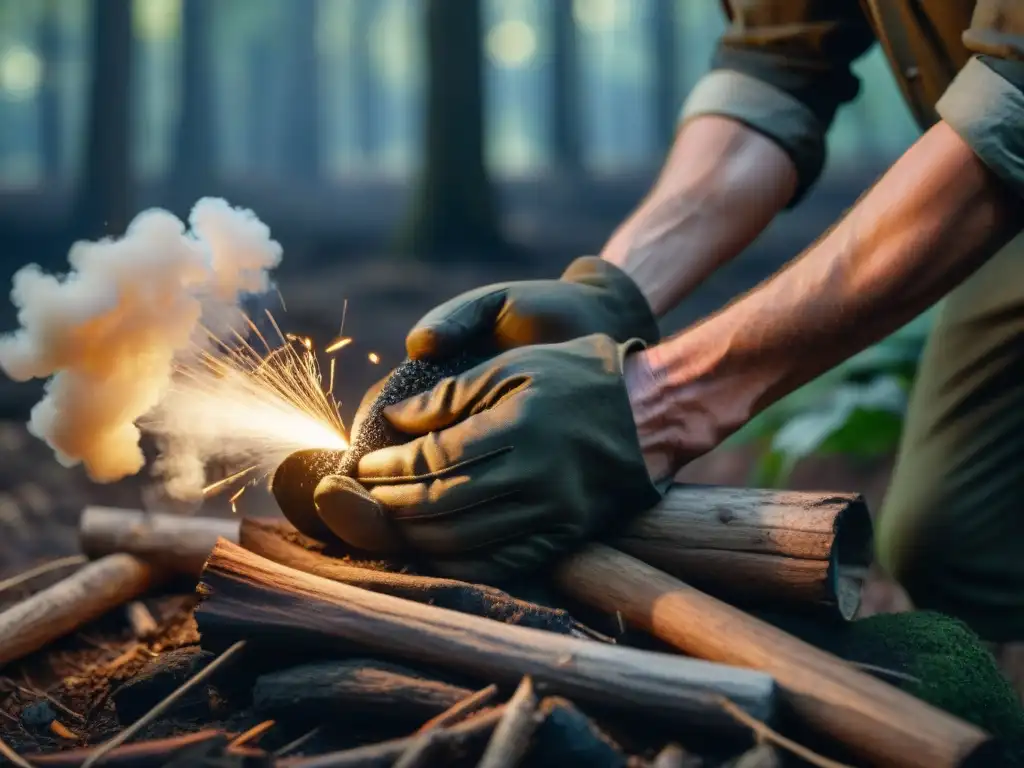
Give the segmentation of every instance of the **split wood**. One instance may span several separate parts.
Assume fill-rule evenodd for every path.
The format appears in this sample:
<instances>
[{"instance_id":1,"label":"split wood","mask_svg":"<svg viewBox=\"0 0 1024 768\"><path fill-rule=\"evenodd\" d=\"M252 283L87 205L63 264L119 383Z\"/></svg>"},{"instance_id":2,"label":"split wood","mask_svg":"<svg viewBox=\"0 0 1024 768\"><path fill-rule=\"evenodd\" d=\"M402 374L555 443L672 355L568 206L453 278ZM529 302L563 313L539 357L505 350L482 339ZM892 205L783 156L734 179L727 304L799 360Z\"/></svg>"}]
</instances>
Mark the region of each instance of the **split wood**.
<instances>
[{"instance_id":1,"label":"split wood","mask_svg":"<svg viewBox=\"0 0 1024 768\"><path fill-rule=\"evenodd\" d=\"M717 706L717 696L727 697L760 720L771 720L775 706L775 684L770 675L672 655L597 643L533 629L509 625L351 587L276 564L227 541L219 541L207 563L200 588L204 597L195 614L204 645L225 643L243 637L262 642L338 647L339 642L373 648L376 652L456 670L509 685L528 675L571 698L685 722L695 726L736 732L736 722Z\"/></svg>"},{"instance_id":2,"label":"split wood","mask_svg":"<svg viewBox=\"0 0 1024 768\"><path fill-rule=\"evenodd\" d=\"M834 738L873 765L907 768L953 768L987 737L982 730L862 672L846 662L706 594L630 556L605 546L595 545L566 560L556 571L556 582L565 594L607 612L621 611L627 621L695 657L765 671L778 680L782 695L797 715L811 727Z\"/></svg>"}]
</instances>

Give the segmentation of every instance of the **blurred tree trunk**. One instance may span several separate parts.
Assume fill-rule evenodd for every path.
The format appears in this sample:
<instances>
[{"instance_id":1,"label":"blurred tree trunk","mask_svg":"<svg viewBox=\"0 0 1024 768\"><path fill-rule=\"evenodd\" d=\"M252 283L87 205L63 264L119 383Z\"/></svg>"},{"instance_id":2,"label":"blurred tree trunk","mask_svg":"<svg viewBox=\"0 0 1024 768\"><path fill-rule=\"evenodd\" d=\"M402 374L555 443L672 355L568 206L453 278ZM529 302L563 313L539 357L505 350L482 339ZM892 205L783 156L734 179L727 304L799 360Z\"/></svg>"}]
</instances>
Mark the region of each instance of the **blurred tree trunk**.
<instances>
[{"instance_id":1,"label":"blurred tree trunk","mask_svg":"<svg viewBox=\"0 0 1024 768\"><path fill-rule=\"evenodd\" d=\"M674 139L679 109L679 73L680 59L677 48L676 0L650 0L651 43L654 54L654 69L652 82L656 137L660 151L667 151Z\"/></svg>"},{"instance_id":2,"label":"blurred tree trunk","mask_svg":"<svg viewBox=\"0 0 1024 768\"><path fill-rule=\"evenodd\" d=\"M553 34L551 72L552 77L550 114L552 135L551 140L554 160L562 171L573 174L578 173L583 166L580 129L579 71L577 38L578 34L573 13L573 3L569 0L552 0L552 28Z\"/></svg>"},{"instance_id":3,"label":"blurred tree trunk","mask_svg":"<svg viewBox=\"0 0 1024 768\"><path fill-rule=\"evenodd\" d=\"M213 137L214 130L212 89L210 33L213 19L212 10L215 5L207 0L182 0L182 40L179 97L180 108L174 140L171 167L168 180L167 198L172 211L185 218L199 197L213 193L215 153Z\"/></svg>"},{"instance_id":4,"label":"blurred tree trunk","mask_svg":"<svg viewBox=\"0 0 1024 768\"><path fill-rule=\"evenodd\" d=\"M356 111L352 117L355 122L357 146L363 161L372 161L378 148L376 118L376 110L377 106L372 47L372 27L376 12L379 12L378 0L355 0L352 36L353 41L352 74L355 95Z\"/></svg>"},{"instance_id":5,"label":"blurred tree trunk","mask_svg":"<svg viewBox=\"0 0 1024 768\"><path fill-rule=\"evenodd\" d=\"M404 244L411 253L438 260L478 257L483 253L496 256L503 248L492 186L486 168L484 150L483 52L481 26L481 0L426 0L425 18L427 81L425 102L426 114L422 159L423 164Z\"/></svg>"},{"instance_id":6,"label":"blurred tree trunk","mask_svg":"<svg viewBox=\"0 0 1024 768\"><path fill-rule=\"evenodd\" d=\"M76 196L75 219L80 236L89 238L122 234L126 229L131 212L131 108L131 0L93 0L91 52L92 65L83 167Z\"/></svg>"},{"instance_id":7,"label":"blurred tree trunk","mask_svg":"<svg viewBox=\"0 0 1024 768\"><path fill-rule=\"evenodd\" d=\"M319 177L320 168L319 67L317 41L318 0L289 0L286 10L286 26L289 31L290 67L290 82L286 94L288 106L284 111L284 124L282 134L283 155L286 160L286 176L296 180L315 183Z\"/></svg>"},{"instance_id":8,"label":"blurred tree trunk","mask_svg":"<svg viewBox=\"0 0 1024 768\"><path fill-rule=\"evenodd\" d=\"M59 183L64 164L62 140L60 73L63 65L63 52L58 13L55 0L47 0L43 8L39 32L38 45L43 63L44 76L40 96L40 146L44 177L48 184L53 185Z\"/></svg>"},{"instance_id":9,"label":"blurred tree trunk","mask_svg":"<svg viewBox=\"0 0 1024 768\"><path fill-rule=\"evenodd\" d=\"M273 133L270 129L272 111L269 106L275 72L273 59L267 53L268 41L261 38L249 44L246 53L247 66L246 71L248 80L246 110L246 131L248 154L247 162L248 172L258 177L270 175L273 169Z\"/></svg>"}]
</instances>

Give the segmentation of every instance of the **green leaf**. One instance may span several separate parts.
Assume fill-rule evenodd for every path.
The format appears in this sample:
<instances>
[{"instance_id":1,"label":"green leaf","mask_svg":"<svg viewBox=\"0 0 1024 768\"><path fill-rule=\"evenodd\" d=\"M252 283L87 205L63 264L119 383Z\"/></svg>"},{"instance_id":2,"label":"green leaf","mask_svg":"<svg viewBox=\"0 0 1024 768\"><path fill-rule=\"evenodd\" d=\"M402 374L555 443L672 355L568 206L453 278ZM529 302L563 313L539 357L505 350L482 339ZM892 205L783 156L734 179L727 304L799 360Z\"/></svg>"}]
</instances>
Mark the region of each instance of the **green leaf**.
<instances>
[{"instance_id":1,"label":"green leaf","mask_svg":"<svg viewBox=\"0 0 1024 768\"><path fill-rule=\"evenodd\" d=\"M787 462L792 464L818 451L859 455L875 455L888 449L897 441L907 398L906 392L897 377L885 376L864 384L848 383L837 388L828 399L819 406L791 418L776 433L771 444L771 450L782 454Z\"/></svg>"}]
</instances>

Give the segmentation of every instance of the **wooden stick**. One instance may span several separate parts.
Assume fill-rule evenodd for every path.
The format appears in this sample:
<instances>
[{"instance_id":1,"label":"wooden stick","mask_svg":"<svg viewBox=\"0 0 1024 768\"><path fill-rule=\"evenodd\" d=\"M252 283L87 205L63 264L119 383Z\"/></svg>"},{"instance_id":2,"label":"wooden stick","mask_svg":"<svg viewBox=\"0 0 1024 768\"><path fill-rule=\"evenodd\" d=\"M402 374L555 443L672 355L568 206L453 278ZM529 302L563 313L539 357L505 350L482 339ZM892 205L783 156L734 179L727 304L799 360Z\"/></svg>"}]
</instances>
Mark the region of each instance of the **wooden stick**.
<instances>
[{"instance_id":1,"label":"wooden stick","mask_svg":"<svg viewBox=\"0 0 1024 768\"><path fill-rule=\"evenodd\" d=\"M198 576L206 559L218 538L238 541L239 520L207 517L189 517L167 514L148 514L139 510L92 506L83 509L79 525L79 536L82 550L93 558L117 552L128 553L176 574Z\"/></svg>"},{"instance_id":2,"label":"wooden stick","mask_svg":"<svg viewBox=\"0 0 1024 768\"><path fill-rule=\"evenodd\" d=\"M532 736L537 726L536 710L538 702L530 677L525 676L507 705L504 716L495 729L477 768L513 768L518 765L529 749Z\"/></svg>"},{"instance_id":3,"label":"wooden stick","mask_svg":"<svg viewBox=\"0 0 1024 768\"><path fill-rule=\"evenodd\" d=\"M499 689L497 685L492 684L465 697L453 704L443 712L425 722L415 733L420 734L451 725L462 720L481 709L491 702L497 694Z\"/></svg>"},{"instance_id":4,"label":"wooden stick","mask_svg":"<svg viewBox=\"0 0 1024 768\"><path fill-rule=\"evenodd\" d=\"M112 554L85 566L70 576L16 604L0 614L0 668L33 652L145 592L155 581L154 571L149 565L128 554Z\"/></svg>"},{"instance_id":5,"label":"wooden stick","mask_svg":"<svg viewBox=\"0 0 1024 768\"><path fill-rule=\"evenodd\" d=\"M276 564L221 539L206 564L200 589L205 598L195 612L204 646L245 637L255 642L336 647L343 642L373 649L393 657L411 659L510 685L528 674L570 697L662 718L681 719L697 727L735 731L736 724L715 702L720 695L729 698L760 720L770 719L774 710L775 686L771 676L666 654L608 645L493 621L354 588Z\"/></svg>"},{"instance_id":6,"label":"wooden stick","mask_svg":"<svg viewBox=\"0 0 1024 768\"><path fill-rule=\"evenodd\" d=\"M556 581L563 591L581 601L608 612L619 611L632 623L695 657L762 670L776 677L792 709L812 727L835 738L875 765L915 768L952 768L987 736L983 731L858 670L851 665L627 555L598 544L567 560L556 572Z\"/></svg>"},{"instance_id":7,"label":"wooden stick","mask_svg":"<svg viewBox=\"0 0 1024 768\"><path fill-rule=\"evenodd\" d=\"M87 562L87 558L81 555L75 555L54 560L35 567L11 577L0 581L0 593L28 582L42 575L67 567L81 565Z\"/></svg>"},{"instance_id":8,"label":"wooden stick","mask_svg":"<svg viewBox=\"0 0 1024 768\"><path fill-rule=\"evenodd\" d=\"M850 575L853 568L866 566L871 557L872 525L864 499L857 494L790 491L679 484L671 487L661 504L638 518L612 542L614 547L715 595L746 604L772 602L815 606L850 620L856 612L860 598L859 582Z\"/></svg>"},{"instance_id":9,"label":"wooden stick","mask_svg":"<svg viewBox=\"0 0 1024 768\"><path fill-rule=\"evenodd\" d=\"M159 626L152 614L144 603L140 601L133 601L126 606L126 617L132 630L133 634L137 639L144 640L150 639L157 634L159 630Z\"/></svg>"},{"instance_id":10,"label":"wooden stick","mask_svg":"<svg viewBox=\"0 0 1024 768\"><path fill-rule=\"evenodd\" d=\"M183 748L215 739L224 739L224 732L216 730L205 730L194 733L179 736L124 745L108 753L103 763L104 768L128 768L128 766L149 766L163 763L173 753ZM95 747L87 747L46 754L35 754L26 756L34 766L50 768L78 768L93 752Z\"/></svg>"},{"instance_id":11,"label":"wooden stick","mask_svg":"<svg viewBox=\"0 0 1024 768\"><path fill-rule=\"evenodd\" d=\"M254 711L270 717L286 713L293 718L307 716L311 718L341 718L353 712L418 722L441 713L465 699L472 693L465 688L433 679L411 670L373 659L356 658L333 661L323 661L272 671L257 678L252 694Z\"/></svg>"}]
</instances>

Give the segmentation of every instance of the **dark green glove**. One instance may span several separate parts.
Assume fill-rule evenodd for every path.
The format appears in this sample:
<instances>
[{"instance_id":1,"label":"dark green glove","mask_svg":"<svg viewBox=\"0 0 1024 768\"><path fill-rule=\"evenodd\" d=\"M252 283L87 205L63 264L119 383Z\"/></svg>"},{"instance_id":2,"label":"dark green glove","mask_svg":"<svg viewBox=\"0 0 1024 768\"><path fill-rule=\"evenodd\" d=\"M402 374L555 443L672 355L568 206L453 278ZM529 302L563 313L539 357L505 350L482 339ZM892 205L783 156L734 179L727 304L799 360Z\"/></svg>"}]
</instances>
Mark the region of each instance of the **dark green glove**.
<instances>
[{"instance_id":1,"label":"dark green glove","mask_svg":"<svg viewBox=\"0 0 1024 768\"><path fill-rule=\"evenodd\" d=\"M644 345L635 340L621 346L607 336L595 334L564 343L516 348L383 411L390 425L413 438L409 442L369 453L360 460L356 480L334 475L324 478L314 490L318 513L336 535L354 547L389 554L404 546L423 556L444 576L495 583L548 565L559 556L600 533L618 518L651 508L662 496L651 480L642 455L622 372L624 356ZM382 516L391 520L390 534L379 524Z\"/></svg>"},{"instance_id":2,"label":"dark green glove","mask_svg":"<svg viewBox=\"0 0 1024 768\"><path fill-rule=\"evenodd\" d=\"M466 292L440 305L425 315L406 336L407 354L414 359L442 359L466 352L489 356L520 346L556 343L595 333L606 334L620 343L636 337L653 346L659 339L658 325L646 299L632 279L615 265L596 257L582 257L573 261L558 280L519 281L489 285Z\"/></svg>"}]
</instances>

